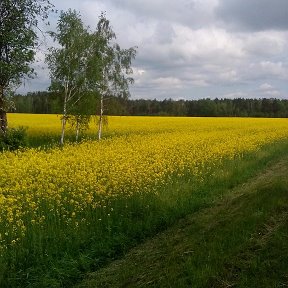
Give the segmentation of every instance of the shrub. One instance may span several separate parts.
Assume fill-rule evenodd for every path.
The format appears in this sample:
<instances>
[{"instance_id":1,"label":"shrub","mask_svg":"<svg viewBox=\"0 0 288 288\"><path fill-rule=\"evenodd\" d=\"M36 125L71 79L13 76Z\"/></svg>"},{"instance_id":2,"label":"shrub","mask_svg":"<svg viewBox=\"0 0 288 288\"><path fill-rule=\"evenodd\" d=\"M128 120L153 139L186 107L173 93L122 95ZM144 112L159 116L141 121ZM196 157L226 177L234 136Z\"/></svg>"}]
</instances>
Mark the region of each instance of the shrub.
<instances>
[{"instance_id":1,"label":"shrub","mask_svg":"<svg viewBox=\"0 0 288 288\"><path fill-rule=\"evenodd\" d=\"M20 148L26 147L28 143L27 138L26 128L22 127L17 127L19 128L15 128L7 129L6 133L0 133L0 151L6 150L10 150L11 151L16 150Z\"/></svg>"}]
</instances>

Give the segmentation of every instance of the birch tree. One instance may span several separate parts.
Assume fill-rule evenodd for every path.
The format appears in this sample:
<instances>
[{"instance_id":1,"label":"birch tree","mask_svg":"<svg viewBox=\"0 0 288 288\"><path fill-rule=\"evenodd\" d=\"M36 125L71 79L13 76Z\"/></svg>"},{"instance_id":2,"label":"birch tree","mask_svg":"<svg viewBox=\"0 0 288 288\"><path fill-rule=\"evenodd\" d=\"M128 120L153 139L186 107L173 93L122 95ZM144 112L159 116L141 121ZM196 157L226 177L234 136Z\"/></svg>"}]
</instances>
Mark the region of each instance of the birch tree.
<instances>
[{"instance_id":1,"label":"birch tree","mask_svg":"<svg viewBox=\"0 0 288 288\"><path fill-rule=\"evenodd\" d=\"M8 125L7 118L8 101L9 89L13 86L19 85L24 77L32 76L34 71L29 65L34 59L38 36L36 32L39 20L47 19L48 13L52 6L48 0L44 0L40 1L36 0L1 0L0 3L0 133L5 133Z\"/></svg>"},{"instance_id":2,"label":"birch tree","mask_svg":"<svg viewBox=\"0 0 288 288\"><path fill-rule=\"evenodd\" d=\"M60 143L62 145L64 144L65 130L69 112L80 100L81 102L82 93L85 89L86 73L86 67L87 53L89 45L89 34L87 30L84 26L80 16L75 10L70 9L66 12L61 12L57 27L57 33L49 32L59 47L51 47L47 56L46 61L50 70L51 85L49 89L61 92L63 96L63 102L62 125Z\"/></svg>"},{"instance_id":3,"label":"birch tree","mask_svg":"<svg viewBox=\"0 0 288 288\"><path fill-rule=\"evenodd\" d=\"M133 72L131 67L132 61L136 55L136 51L135 47L127 49L121 49L119 45L115 41L117 37L104 13L103 12L99 18L96 31L90 35L91 40L90 43L87 67L87 76L90 89L96 92L100 97L100 106L98 126L98 139L100 140L102 136L103 118L105 110L104 109L104 102L107 97L114 96L128 98L129 96L129 84L133 84L133 78L129 77Z\"/></svg>"}]
</instances>

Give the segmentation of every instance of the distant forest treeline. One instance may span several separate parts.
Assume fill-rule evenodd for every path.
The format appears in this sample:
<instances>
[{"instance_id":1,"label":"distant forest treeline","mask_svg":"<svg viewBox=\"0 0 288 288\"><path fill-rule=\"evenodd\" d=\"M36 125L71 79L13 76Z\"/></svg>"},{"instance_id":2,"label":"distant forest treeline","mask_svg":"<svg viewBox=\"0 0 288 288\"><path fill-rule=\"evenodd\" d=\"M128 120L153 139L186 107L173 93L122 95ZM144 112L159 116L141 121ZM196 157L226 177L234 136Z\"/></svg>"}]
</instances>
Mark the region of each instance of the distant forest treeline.
<instances>
[{"instance_id":1,"label":"distant forest treeline","mask_svg":"<svg viewBox=\"0 0 288 288\"><path fill-rule=\"evenodd\" d=\"M105 115L127 115L134 116L138 115L171 116L207 116L258 117L288 117L288 100L272 99L262 98L264 99L245 99L241 98L233 99L222 99L178 100L167 99L163 100L146 100L142 99L132 100L126 100L114 97L109 97L105 102ZM19 95L14 96L15 109L10 112L25 113L48 114L61 114L62 108L61 95L50 92L35 92L29 93L25 96ZM98 104L97 97L88 96L91 100L83 102L87 104L87 114L97 113L99 109Z\"/></svg>"}]
</instances>

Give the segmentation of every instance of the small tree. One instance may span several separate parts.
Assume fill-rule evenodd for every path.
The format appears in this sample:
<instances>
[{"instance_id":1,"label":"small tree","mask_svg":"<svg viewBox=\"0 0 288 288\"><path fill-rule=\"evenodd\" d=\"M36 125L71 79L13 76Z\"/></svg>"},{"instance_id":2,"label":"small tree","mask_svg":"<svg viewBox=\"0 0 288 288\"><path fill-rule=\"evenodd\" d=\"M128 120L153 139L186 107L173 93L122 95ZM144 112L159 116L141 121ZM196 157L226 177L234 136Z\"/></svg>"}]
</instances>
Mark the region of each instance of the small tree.
<instances>
[{"instance_id":1,"label":"small tree","mask_svg":"<svg viewBox=\"0 0 288 288\"><path fill-rule=\"evenodd\" d=\"M74 10L73 12L71 9L66 12L61 12L57 27L57 33L49 32L53 38L60 46L60 48L53 47L49 49L49 53L46 58L50 70L51 84L50 89L58 91L63 93L63 104L62 127L60 143L62 145L64 144L64 140L66 123L68 118L69 112L81 99L83 94L81 93L85 90L86 72L86 66L87 52L89 45L89 40L87 28L85 28L79 14Z\"/></svg>"},{"instance_id":2,"label":"small tree","mask_svg":"<svg viewBox=\"0 0 288 288\"><path fill-rule=\"evenodd\" d=\"M129 97L129 84L133 83L133 78L127 76L133 73L131 66L132 59L134 59L136 55L136 48L123 49L122 50L118 44L112 42L117 38L111 26L104 13L103 12L99 18L99 20L96 31L90 35L91 41L88 58L87 69L87 75L89 86L93 91L97 92L100 96L99 126L98 127L98 139L101 140L102 132L104 109L104 99L110 96L115 96L127 98Z\"/></svg>"},{"instance_id":3,"label":"small tree","mask_svg":"<svg viewBox=\"0 0 288 288\"><path fill-rule=\"evenodd\" d=\"M28 76L32 76L34 71L29 65L34 59L36 42L38 37L35 29L38 25L38 20L41 19L43 20L47 18L49 10L52 6L48 0L36 1L38 0L1 0L0 3L0 132L5 133L8 125L7 120L7 111L8 107L7 100L7 90L13 86L18 85L23 77Z\"/></svg>"}]
</instances>

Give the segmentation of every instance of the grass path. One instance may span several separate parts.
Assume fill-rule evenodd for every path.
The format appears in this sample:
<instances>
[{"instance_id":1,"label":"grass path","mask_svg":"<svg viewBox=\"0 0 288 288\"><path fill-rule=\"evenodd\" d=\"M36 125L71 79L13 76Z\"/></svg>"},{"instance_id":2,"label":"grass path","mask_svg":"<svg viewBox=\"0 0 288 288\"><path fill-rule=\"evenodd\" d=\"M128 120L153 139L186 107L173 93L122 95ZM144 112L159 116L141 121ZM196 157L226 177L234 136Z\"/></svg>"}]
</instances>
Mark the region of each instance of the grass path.
<instances>
[{"instance_id":1,"label":"grass path","mask_svg":"<svg viewBox=\"0 0 288 288\"><path fill-rule=\"evenodd\" d=\"M113 262L106 267L88 276L77 288L86 287L193 287L288 287L288 157L267 168L248 182L233 189L210 207L188 216L169 229L133 249L121 259Z\"/></svg>"}]
</instances>

